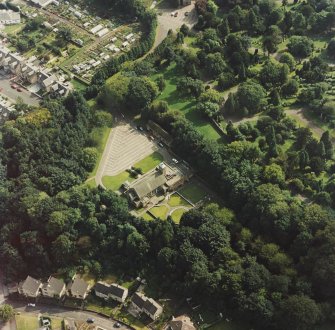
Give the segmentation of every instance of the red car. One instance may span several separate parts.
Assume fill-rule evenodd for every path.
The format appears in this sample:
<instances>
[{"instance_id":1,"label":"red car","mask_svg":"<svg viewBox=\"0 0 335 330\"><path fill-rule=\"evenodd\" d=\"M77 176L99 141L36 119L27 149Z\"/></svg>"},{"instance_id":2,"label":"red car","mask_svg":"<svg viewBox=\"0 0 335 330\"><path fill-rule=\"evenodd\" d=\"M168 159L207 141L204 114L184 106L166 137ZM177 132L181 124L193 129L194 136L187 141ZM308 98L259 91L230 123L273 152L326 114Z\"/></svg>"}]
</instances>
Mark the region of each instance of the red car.
<instances>
[{"instance_id":1,"label":"red car","mask_svg":"<svg viewBox=\"0 0 335 330\"><path fill-rule=\"evenodd\" d=\"M12 83L11 88L16 89L17 87L14 83L13 85Z\"/></svg>"},{"instance_id":2,"label":"red car","mask_svg":"<svg viewBox=\"0 0 335 330\"><path fill-rule=\"evenodd\" d=\"M18 93L19 92L22 92L22 89L21 88L17 88Z\"/></svg>"}]
</instances>

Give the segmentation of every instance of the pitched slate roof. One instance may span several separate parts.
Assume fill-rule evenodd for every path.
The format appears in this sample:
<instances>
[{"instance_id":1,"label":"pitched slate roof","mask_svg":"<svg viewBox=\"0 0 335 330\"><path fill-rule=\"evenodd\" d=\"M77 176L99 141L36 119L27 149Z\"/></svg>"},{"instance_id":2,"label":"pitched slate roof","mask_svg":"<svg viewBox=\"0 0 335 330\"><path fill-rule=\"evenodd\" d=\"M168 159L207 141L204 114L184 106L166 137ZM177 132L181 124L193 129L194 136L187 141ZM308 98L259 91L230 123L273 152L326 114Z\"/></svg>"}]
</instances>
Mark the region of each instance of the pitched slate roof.
<instances>
[{"instance_id":1,"label":"pitched slate roof","mask_svg":"<svg viewBox=\"0 0 335 330\"><path fill-rule=\"evenodd\" d=\"M31 295L35 295L41 285L41 282L29 276L27 276L26 280L25 280L22 282L20 284L21 289L23 290L25 294Z\"/></svg>"},{"instance_id":2,"label":"pitched slate roof","mask_svg":"<svg viewBox=\"0 0 335 330\"><path fill-rule=\"evenodd\" d=\"M48 295L52 296L55 295L60 295L63 289L65 284L63 280L60 280L53 277L50 277L48 281L48 282L43 285L42 289L47 289L48 293Z\"/></svg>"},{"instance_id":3,"label":"pitched slate roof","mask_svg":"<svg viewBox=\"0 0 335 330\"><path fill-rule=\"evenodd\" d=\"M158 303L151 298L148 298L145 303L143 307L149 314L154 315L161 307Z\"/></svg>"},{"instance_id":4,"label":"pitched slate roof","mask_svg":"<svg viewBox=\"0 0 335 330\"><path fill-rule=\"evenodd\" d=\"M123 287L116 284L112 284L110 287L110 293L115 296L121 298L123 297L124 293L126 290L127 289Z\"/></svg>"},{"instance_id":5,"label":"pitched slate roof","mask_svg":"<svg viewBox=\"0 0 335 330\"><path fill-rule=\"evenodd\" d=\"M141 180L137 183L132 186L132 188L136 193L139 198L140 199L146 196L150 193L157 189L159 187L165 184L166 180L165 176L163 173L159 172L154 172L149 176L143 177L143 180Z\"/></svg>"},{"instance_id":6,"label":"pitched slate roof","mask_svg":"<svg viewBox=\"0 0 335 330\"><path fill-rule=\"evenodd\" d=\"M84 296L87 291L89 287L89 286L85 281L78 277L77 276L71 284L70 283L69 289L70 289L72 294L75 295L77 295Z\"/></svg>"},{"instance_id":7,"label":"pitched slate roof","mask_svg":"<svg viewBox=\"0 0 335 330\"><path fill-rule=\"evenodd\" d=\"M133 296L132 298L132 302L140 309L142 309L146 301L146 297L143 294L139 293L136 292Z\"/></svg>"},{"instance_id":8,"label":"pitched slate roof","mask_svg":"<svg viewBox=\"0 0 335 330\"><path fill-rule=\"evenodd\" d=\"M183 315L176 318L169 323L169 329L174 330L196 330L196 329L193 323L189 317L185 315Z\"/></svg>"},{"instance_id":9,"label":"pitched slate roof","mask_svg":"<svg viewBox=\"0 0 335 330\"><path fill-rule=\"evenodd\" d=\"M94 289L95 291L105 295L108 296L110 292L110 286L102 282L97 282L94 287Z\"/></svg>"}]
</instances>

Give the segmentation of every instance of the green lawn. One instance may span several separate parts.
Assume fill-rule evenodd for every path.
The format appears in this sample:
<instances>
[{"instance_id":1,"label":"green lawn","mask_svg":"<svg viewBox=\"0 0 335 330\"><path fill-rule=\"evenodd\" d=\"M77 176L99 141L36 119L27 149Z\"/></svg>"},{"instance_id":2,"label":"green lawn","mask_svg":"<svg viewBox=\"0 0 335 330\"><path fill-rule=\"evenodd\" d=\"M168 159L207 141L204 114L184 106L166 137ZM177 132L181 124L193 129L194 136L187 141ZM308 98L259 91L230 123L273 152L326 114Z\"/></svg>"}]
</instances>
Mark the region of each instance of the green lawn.
<instances>
[{"instance_id":1,"label":"green lawn","mask_svg":"<svg viewBox=\"0 0 335 330\"><path fill-rule=\"evenodd\" d=\"M191 97L185 97L178 92L176 87L177 81L181 76L176 70L176 66L177 65L173 64L168 67L161 70L159 73L152 76L153 81L159 75L163 75L165 80L166 86L162 93L157 99L167 101L171 110L178 110L184 114L186 118L192 122L197 130L201 133L207 138L214 140L220 140L220 135L215 129L207 118L200 113L195 109L196 101Z\"/></svg>"},{"instance_id":2,"label":"green lawn","mask_svg":"<svg viewBox=\"0 0 335 330\"><path fill-rule=\"evenodd\" d=\"M129 181L130 182L136 180L126 171L123 172L115 176L105 176L101 179L105 187L114 191L118 190L125 181ZM163 157L160 153L156 152L154 152L154 153L148 156L134 165L134 167L141 168L143 172L144 173L145 173L151 170L157 166L157 165L163 161Z\"/></svg>"},{"instance_id":3,"label":"green lawn","mask_svg":"<svg viewBox=\"0 0 335 330\"><path fill-rule=\"evenodd\" d=\"M125 181L129 181L130 182L134 180L134 178L132 178L128 172L125 171L115 176L105 176L102 178L102 182L105 187L114 191L119 190L121 186Z\"/></svg>"},{"instance_id":4,"label":"green lawn","mask_svg":"<svg viewBox=\"0 0 335 330\"><path fill-rule=\"evenodd\" d=\"M141 216L144 220L150 221L154 220L154 217L148 213L147 212L145 213Z\"/></svg>"},{"instance_id":5,"label":"green lawn","mask_svg":"<svg viewBox=\"0 0 335 330\"><path fill-rule=\"evenodd\" d=\"M95 141L97 150L98 150L98 158L95 166L93 170L89 175L88 178L91 178L95 176L102 156L104 150L110 133L111 129L112 128L104 126L102 127L95 127L90 134L92 138Z\"/></svg>"},{"instance_id":6,"label":"green lawn","mask_svg":"<svg viewBox=\"0 0 335 330\"><path fill-rule=\"evenodd\" d=\"M84 91L86 89L87 85L75 78L71 80L71 82L73 86L76 89L74 90L80 91Z\"/></svg>"},{"instance_id":7,"label":"green lawn","mask_svg":"<svg viewBox=\"0 0 335 330\"><path fill-rule=\"evenodd\" d=\"M194 183L190 183L182 187L178 192L188 200L195 204L197 203L207 195L207 193L199 184L192 182Z\"/></svg>"},{"instance_id":8,"label":"green lawn","mask_svg":"<svg viewBox=\"0 0 335 330\"><path fill-rule=\"evenodd\" d=\"M143 169L142 170L144 174L145 173L151 170L161 163L164 159L162 155L158 152L154 152L154 153L148 156L134 165L134 167Z\"/></svg>"},{"instance_id":9,"label":"green lawn","mask_svg":"<svg viewBox=\"0 0 335 330\"><path fill-rule=\"evenodd\" d=\"M165 220L167 217L168 211L168 207L164 205L160 205L162 206L156 206L150 209L150 212L157 218L161 218L159 219Z\"/></svg>"},{"instance_id":10,"label":"green lawn","mask_svg":"<svg viewBox=\"0 0 335 330\"><path fill-rule=\"evenodd\" d=\"M17 326L17 330L35 330L39 328L39 324L37 316L33 315L23 314L23 313L20 315L16 315L15 317Z\"/></svg>"},{"instance_id":11,"label":"green lawn","mask_svg":"<svg viewBox=\"0 0 335 330\"><path fill-rule=\"evenodd\" d=\"M35 330L39 328L39 321L37 315L31 315L24 313L20 314L22 315L16 315L15 318L17 326L17 330ZM62 320L64 319L57 317L50 317L51 320L52 329L55 330L61 330L62 328ZM45 316L49 317L48 315L42 315Z\"/></svg>"},{"instance_id":12,"label":"green lawn","mask_svg":"<svg viewBox=\"0 0 335 330\"><path fill-rule=\"evenodd\" d=\"M183 206L192 207L186 200L179 195L177 194L173 194L170 199L169 198L168 204L173 207L179 206Z\"/></svg>"},{"instance_id":13,"label":"green lawn","mask_svg":"<svg viewBox=\"0 0 335 330\"><path fill-rule=\"evenodd\" d=\"M184 209L179 208L181 209L176 209L176 210L172 212L171 217L174 222L178 224L179 224L181 218L184 213L186 212L188 212Z\"/></svg>"}]
</instances>

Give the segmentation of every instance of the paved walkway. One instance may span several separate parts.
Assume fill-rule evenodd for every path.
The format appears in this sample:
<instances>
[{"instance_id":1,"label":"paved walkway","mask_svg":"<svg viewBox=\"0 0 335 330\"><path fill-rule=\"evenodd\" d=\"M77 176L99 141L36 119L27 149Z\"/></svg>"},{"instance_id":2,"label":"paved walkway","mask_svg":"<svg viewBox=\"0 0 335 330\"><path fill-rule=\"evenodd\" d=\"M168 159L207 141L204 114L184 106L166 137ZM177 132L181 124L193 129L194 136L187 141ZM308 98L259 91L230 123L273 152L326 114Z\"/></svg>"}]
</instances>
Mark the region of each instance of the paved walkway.
<instances>
[{"instance_id":1,"label":"paved walkway","mask_svg":"<svg viewBox=\"0 0 335 330\"><path fill-rule=\"evenodd\" d=\"M319 126L311 120L307 118L306 117L304 113L305 109L301 108L299 109L291 109L285 110L286 114L299 122L303 124L303 126L308 127L316 136L320 138L325 131L324 129ZM335 139L331 136L332 142L335 143Z\"/></svg>"}]
</instances>

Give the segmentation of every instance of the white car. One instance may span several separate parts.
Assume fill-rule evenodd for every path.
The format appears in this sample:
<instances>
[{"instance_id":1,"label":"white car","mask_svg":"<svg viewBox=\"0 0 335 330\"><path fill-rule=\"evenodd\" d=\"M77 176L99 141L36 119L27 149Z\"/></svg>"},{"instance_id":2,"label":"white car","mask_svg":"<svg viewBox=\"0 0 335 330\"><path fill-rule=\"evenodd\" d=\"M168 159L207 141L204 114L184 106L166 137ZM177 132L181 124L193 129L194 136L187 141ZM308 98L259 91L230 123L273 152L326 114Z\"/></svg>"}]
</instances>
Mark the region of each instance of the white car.
<instances>
[{"instance_id":1,"label":"white car","mask_svg":"<svg viewBox=\"0 0 335 330\"><path fill-rule=\"evenodd\" d=\"M173 163L178 164L179 162L177 159L173 158L172 157L172 162L175 162Z\"/></svg>"},{"instance_id":2,"label":"white car","mask_svg":"<svg viewBox=\"0 0 335 330\"><path fill-rule=\"evenodd\" d=\"M28 303L27 306L30 307L34 307L37 305L33 303Z\"/></svg>"}]
</instances>

